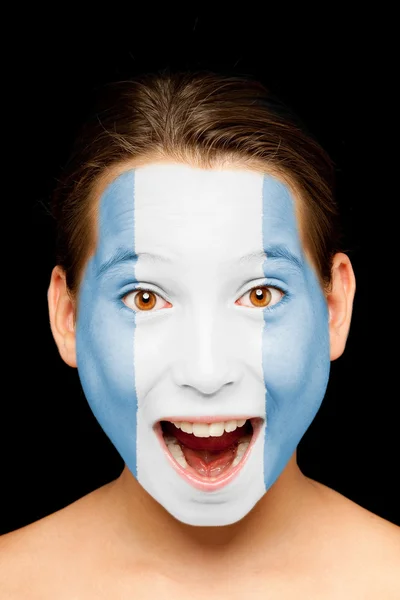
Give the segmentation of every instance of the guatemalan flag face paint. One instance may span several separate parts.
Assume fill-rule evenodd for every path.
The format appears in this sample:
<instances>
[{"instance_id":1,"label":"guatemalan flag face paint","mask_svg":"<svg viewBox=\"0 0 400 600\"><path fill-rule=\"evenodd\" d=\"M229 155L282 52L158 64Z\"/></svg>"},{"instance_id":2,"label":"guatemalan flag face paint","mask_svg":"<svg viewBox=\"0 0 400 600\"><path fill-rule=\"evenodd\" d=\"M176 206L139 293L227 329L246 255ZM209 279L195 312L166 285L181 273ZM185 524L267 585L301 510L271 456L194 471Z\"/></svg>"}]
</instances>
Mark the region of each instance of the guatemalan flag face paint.
<instances>
[{"instance_id":1,"label":"guatemalan flag face paint","mask_svg":"<svg viewBox=\"0 0 400 600\"><path fill-rule=\"evenodd\" d=\"M142 487L178 520L194 526L228 525L244 518L281 474L320 406L325 392L330 366L327 304L315 274L302 249L296 220L294 200L286 186L274 177L243 169L203 170L180 164L151 164L123 173L110 184L99 201L97 249L86 267L80 291L77 324L78 369L85 395L97 419Z\"/></svg>"}]
</instances>

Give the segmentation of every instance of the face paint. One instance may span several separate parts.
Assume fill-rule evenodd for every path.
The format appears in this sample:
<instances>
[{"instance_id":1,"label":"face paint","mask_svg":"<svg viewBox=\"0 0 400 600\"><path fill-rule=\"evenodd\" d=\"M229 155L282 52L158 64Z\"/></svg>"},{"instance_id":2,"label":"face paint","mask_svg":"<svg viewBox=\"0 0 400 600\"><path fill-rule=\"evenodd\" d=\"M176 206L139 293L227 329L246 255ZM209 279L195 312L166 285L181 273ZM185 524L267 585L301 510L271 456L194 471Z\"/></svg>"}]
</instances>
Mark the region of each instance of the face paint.
<instances>
[{"instance_id":1,"label":"face paint","mask_svg":"<svg viewBox=\"0 0 400 600\"><path fill-rule=\"evenodd\" d=\"M287 187L275 178L246 170L202 170L179 164L153 164L123 173L108 186L100 201L97 250L86 266L79 296L77 327L77 368L87 400L96 418L141 486L175 518L187 524L201 526L222 526L239 521L251 510L281 474L319 408L326 389L330 365L327 304L317 279L301 247L293 200ZM180 430L159 421L184 422ZM264 302L268 289L260 286L269 286L272 302ZM215 422L229 422L225 431ZM209 430L204 424L215 423Z\"/></svg>"}]
</instances>

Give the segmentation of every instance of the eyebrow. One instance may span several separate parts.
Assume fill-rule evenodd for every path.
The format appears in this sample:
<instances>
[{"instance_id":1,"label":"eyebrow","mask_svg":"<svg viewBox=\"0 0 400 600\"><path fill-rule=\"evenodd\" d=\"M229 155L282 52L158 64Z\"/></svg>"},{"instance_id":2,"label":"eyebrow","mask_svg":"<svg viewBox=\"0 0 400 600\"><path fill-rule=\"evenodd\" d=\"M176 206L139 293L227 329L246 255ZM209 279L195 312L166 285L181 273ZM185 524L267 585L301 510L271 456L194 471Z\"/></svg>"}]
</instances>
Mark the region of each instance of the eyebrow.
<instances>
[{"instance_id":1,"label":"eyebrow","mask_svg":"<svg viewBox=\"0 0 400 600\"><path fill-rule=\"evenodd\" d=\"M238 262L242 264L242 263L246 263L251 262L254 260L258 260L258 261L267 259L270 260L276 260L280 259L290 263L298 269L301 270L303 266L301 258L292 253L287 246L281 245L279 246L274 246L266 247L264 250L250 253L240 258Z\"/></svg>"},{"instance_id":2,"label":"eyebrow","mask_svg":"<svg viewBox=\"0 0 400 600\"><path fill-rule=\"evenodd\" d=\"M135 262L140 258L145 259L153 263L172 264L173 260L163 255L146 252L136 253L130 249L119 248L115 253L98 268L97 277L101 277L106 272L110 270L117 265L129 262ZM301 259L294 254L285 246L270 246L261 251L253 252L239 258L237 262L240 264L246 264L254 261L269 260L275 260L280 259L290 263L300 271L303 265Z\"/></svg>"},{"instance_id":3,"label":"eyebrow","mask_svg":"<svg viewBox=\"0 0 400 600\"><path fill-rule=\"evenodd\" d=\"M170 259L162 255L153 253L143 252L138 254L130 249L119 248L110 258L101 264L97 271L97 277L101 277L105 273L120 264L137 261L139 258L143 258L155 263L159 262L160 263L169 264L173 262Z\"/></svg>"}]
</instances>

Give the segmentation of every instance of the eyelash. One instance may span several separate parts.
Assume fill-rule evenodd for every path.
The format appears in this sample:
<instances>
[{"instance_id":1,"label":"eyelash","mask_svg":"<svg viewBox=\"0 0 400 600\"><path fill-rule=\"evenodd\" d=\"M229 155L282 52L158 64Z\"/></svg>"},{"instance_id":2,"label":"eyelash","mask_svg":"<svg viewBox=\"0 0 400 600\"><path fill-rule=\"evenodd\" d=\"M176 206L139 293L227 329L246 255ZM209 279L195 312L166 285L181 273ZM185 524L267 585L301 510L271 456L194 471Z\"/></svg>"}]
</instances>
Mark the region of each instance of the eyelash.
<instances>
[{"instance_id":1,"label":"eyelash","mask_svg":"<svg viewBox=\"0 0 400 600\"><path fill-rule=\"evenodd\" d=\"M278 305L282 303L287 297L288 293L280 287L271 285L265 283L254 286L242 294L239 299L255 290L259 288L264 288L276 290L282 294L282 297L275 303L272 306L260 307L253 306L253 308L260 308L264 311L272 310ZM123 294L120 299L123 301L125 297L135 292L144 291L150 292L163 300L168 303L160 294L147 285L147 287L138 285L135 288ZM127 309L134 312L149 313L158 312L153 309L147 310L142 310L137 308L133 309L129 307L123 302Z\"/></svg>"}]
</instances>

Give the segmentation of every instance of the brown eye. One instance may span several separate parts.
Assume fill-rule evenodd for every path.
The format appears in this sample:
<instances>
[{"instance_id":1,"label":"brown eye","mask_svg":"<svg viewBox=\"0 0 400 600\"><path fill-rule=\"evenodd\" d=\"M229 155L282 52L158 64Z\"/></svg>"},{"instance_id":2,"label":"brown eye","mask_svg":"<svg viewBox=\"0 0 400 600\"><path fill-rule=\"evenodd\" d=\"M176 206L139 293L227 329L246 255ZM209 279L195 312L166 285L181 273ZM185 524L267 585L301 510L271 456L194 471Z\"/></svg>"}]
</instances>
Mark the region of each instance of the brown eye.
<instances>
[{"instance_id":1,"label":"brown eye","mask_svg":"<svg viewBox=\"0 0 400 600\"><path fill-rule=\"evenodd\" d=\"M141 290L136 293L134 300L136 307L140 310L150 310L155 307L156 301L155 295L153 292L146 290Z\"/></svg>"},{"instance_id":2,"label":"brown eye","mask_svg":"<svg viewBox=\"0 0 400 600\"><path fill-rule=\"evenodd\" d=\"M277 303L283 296L284 294L280 289L269 286L257 286L242 296L242 298L246 298L248 296L251 304L241 304L245 306L253 307L258 308L265 308L269 306Z\"/></svg>"},{"instance_id":3,"label":"brown eye","mask_svg":"<svg viewBox=\"0 0 400 600\"><path fill-rule=\"evenodd\" d=\"M255 306L260 307L267 307L270 303L272 298L272 294L269 288L263 287L265 288L258 287L250 291L249 297L251 301Z\"/></svg>"},{"instance_id":4,"label":"brown eye","mask_svg":"<svg viewBox=\"0 0 400 600\"><path fill-rule=\"evenodd\" d=\"M157 305L157 309L163 308L163 301L166 307L171 307L170 303L166 302L163 298L156 293L150 290L146 289L136 289L126 295L123 299L124 304L129 308L134 311L139 312L151 312Z\"/></svg>"}]
</instances>

